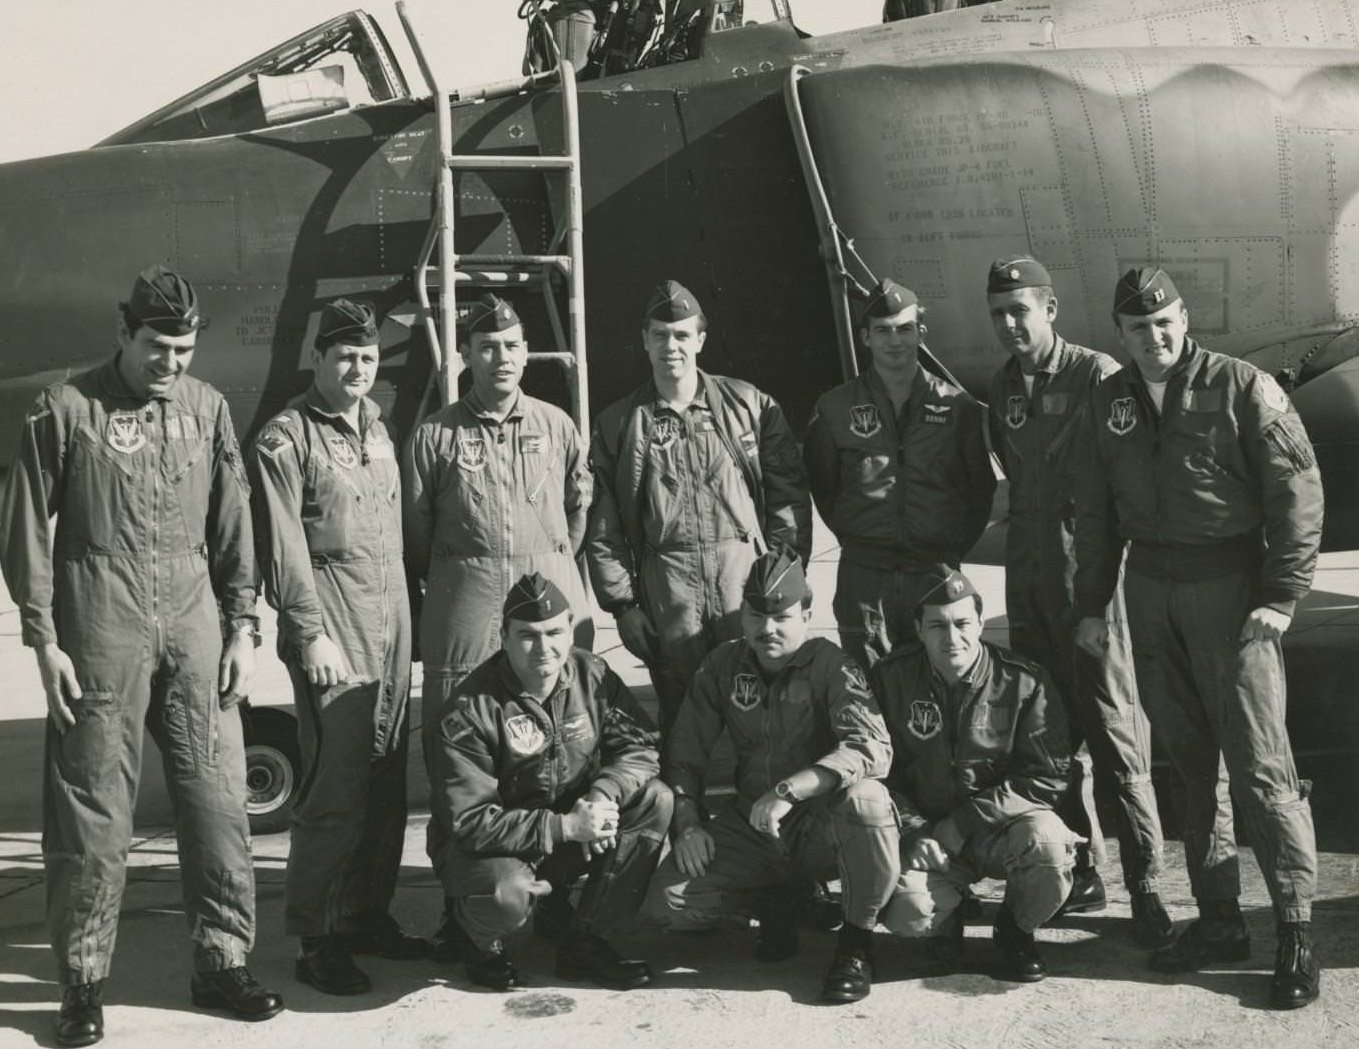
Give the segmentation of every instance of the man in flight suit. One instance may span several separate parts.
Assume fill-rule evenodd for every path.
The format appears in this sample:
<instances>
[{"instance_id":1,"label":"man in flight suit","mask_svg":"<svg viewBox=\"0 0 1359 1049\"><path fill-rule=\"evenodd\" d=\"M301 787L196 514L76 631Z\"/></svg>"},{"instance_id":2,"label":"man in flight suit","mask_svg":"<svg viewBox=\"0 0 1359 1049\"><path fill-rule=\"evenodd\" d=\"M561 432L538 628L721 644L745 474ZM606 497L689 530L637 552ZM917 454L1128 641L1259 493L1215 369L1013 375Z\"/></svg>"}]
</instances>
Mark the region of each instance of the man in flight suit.
<instances>
[{"instance_id":1,"label":"man in flight suit","mask_svg":"<svg viewBox=\"0 0 1359 1049\"><path fill-rule=\"evenodd\" d=\"M1095 789L1117 812L1122 869L1131 904L1137 942L1154 948L1168 942L1174 929L1156 891L1164 846L1151 778L1150 729L1138 700L1121 587L1116 589L1105 615L1112 624L1109 645L1096 656L1074 647L1074 484L1081 429L1093 389L1119 366L1111 357L1065 341L1052 327L1059 308L1047 269L1035 259L1020 257L994 262L987 277L988 310L997 339L1011 357L992 377L988 399L992 444L1010 482L1006 559L1006 601L1011 649L1049 670L1070 720L1071 782L1060 811L1070 827L1090 844L1078 846L1074 886L1063 913L1097 910L1105 906L1105 890L1092 857L1103 856L1103 842L1095 804ZM1092 759L1096 782L1089 782Z\"/></svg>"},{"instance_id":2,"label":"man in flight suit","mask_svg":"<svg viewBox=\"0 0 1359 1049\"><path fill-rule=\"evenodd\" d=\"M461 357L472 375L469 395L429 416L414 431L406 451L405 532L408 568L424 587L418 638L424 673L422 691L422 751L429 776L434 783L433 743L444 702L458 682L498 649L501 629L498 613L512 584L526 572L540 572L566 593L574 611L577 643L588 648L594 635L576 555L582 543L591 493L589 466L580 434L566 413L519 390L529 352L520 318L509 303L489 293L474 301L459 331ZM428 826L427 848L438 875L449 827L434 813ZM436 938L435 955L449 961L453 948L442 931Z\"/></svg>"},{"instance_id":3,"label":"man in flight suit","mask_svg":"<svg viewBox=\"0 0 1359 1049\"><path fill-rule=\"evenodd\" d=\"M753 909L761 923L755 958L774 962L797 953L796 898L788 891L807 879L841 878L844 917L834 958L823 983L822 999L839 1002L859 1001L870 993L872 976L871 932L900 875L897 824L890 797L880 781L892 758L883 721L861 668L830 641L808 637L811 597L799 556L785 548L762 555L750 569L741 610L743 637L715 648L696 673L664 749L662 775L675 793L674 847L654 879L647 910L675 928L705 928L731 912ZM736 749L736 796L709 822L703 816L704 784L713 748L725 730Z\"/></svg>"},{"instance_id":4,"label":"man in flight suit","mask_svg":"<svg viewBox=\"0 0 1359 1049\"><path fill-rule=\"evenodd\" d=\"M982 640L982 602L968 578L944 565L933 576L936 586L923 596L917 612L921 645L898 651L875 666L869 675L891 734L894 762L887 780L901 819L903 873L899 887L882 914L883 923L897 935L928 938L927 955L942 970L956 969L962 961L963 926L958 908L972 883L986 877L1005 879L1006 893L993 932L1004 978L1027 982L1042 980L1047 974L1032 933L1058 911L1071 889L1075 836L1053 810L1064 792L1070 755L1066 716L1044 669Z\"/></svg>"},{"instance_id":5,"label":"man in flight suit","mask_svg":"<svg viewBox=\"0 0 1359 1049\"><path fill-rule=\"evenodd\" d=\"M539 573L524 576L511 590L503 607L503 648L457 686L438 723L433 807L451 826L450 855L440 866L453 917L450 933L457 941L471 982L503 991L520 983L502 940L525 922L535 898L562 890L586 872L579 904L556 957L558 977L589 980L622 990L645 986L653 978L646 962L621 958L604 937L611 930L627 926L643 899L672 815L672 793L658 778L657 728L603 659L571 645L573 614L564 592Z\"/></svg>"},{"instance_id":6,"label":"man in flight suit","mask_svg":"<svg viewBox=\"0 0 1359 1049\"><path fill-rule=\"evenodd\" d=\"M377 323L370 305L341 298L324 306L312 354L313 386L263 427L251 455L257 546L266 599L279 611L279 653L292 679L302 746L302 790L293 810L285 911L287 931L302 938L296 977L329 994L358 994L370 989L369 977L352 962L351 951L405 959L425 956L426 941L404 935L389 914L401 860L406 811L407 702L410 672L410 614L402 559L400 481L392 435L369 394L377 374L380 352Z\"/></svg>"},{"instance_id":7,"label":"man in flight suit","mask_svg":"<svg viewBox=\"0 0 1359 1049\"><path fill-rule=\"evenodd\" d=\"M597 488L586 547L592 582L601 607L615 616L623 645L647 665L657 692L662 733L669 731L688 683L706 654L716 645L740 636L741 589L754 558L773 545L787 544L806 562L811 548L810 502L795 441L779 404L750 384L699 370L696 362L706 339L707 319L692 292L670 279L655 288L643 314L642 340L651 366L652 380L599 414L590 446Z\"/></svg>"},{"instance_id":8,"label":"man in flight suit","mask_svg":"<svg viewBox=\"0 0 1359 1049\"><path fill-rule=\"evenodd\" d=\"M20 451L3 496L0 565L21 617L23 643L35 649L48 706L43 849L47 880L47 916L64 996L56 1028L59 1045L88 1045L103 1037L102 984L111 967L146 726L161 749L176 824L186 916L195 948L190 997L199 1006L228 1009L242 1019L265 1020L283 1009L281 998L257 984L244 965L254 937L254 885L246 810L244 745L238 704L249 691L256 635L254 561L248 487L226 402L214 388L187 376L201 322L195 290L183 278L156 264L139 275L117 325L118 353L107 364L44 390L25 422Z\"/></svg>"},{"instance_id":9,"label":"man in flight suit","mask_svg":"<svg viewBox=\"0 0 1359 1049\"><path fill-rule=\"evenodd\" d=\"M957 566L986 528L996 481L985 443L983 408L965 391L922 368L917 361L925 329L915 293L888 279L879 284L864 308L859 336L871 355L869 365L860 376L823 394L817 402L804 447L807 472L816 506L841 545L834 609L843 650L867 668L898 645L915 639L914 612L938 562Z\"/></svg>"},{"instance_id":10,"label":"man in flight suit","mask_svg":"<svg viewBox=\"0 0 1359 1049\"><path fill-rule=\"evenodd\" d=\"M1310 917L1318 860L1310 808L1298 780L1285 725L1286 696L1281 641L1298 601L1310 590L1322 528L1324 495L1311 444L1295 409L1273 379L1248 363L1202 349L1188 336L1188 310L1167 273L1146 266L1126 272L1115 288L1113 315L1120 341L1132 363L1096 389L1083 443L1089 457L1078 476L1075 599L1080 616L1077 643L1094 654L1109 645L1104 611L1114 591L1125 545L1128 551L1125 591L1139 689L1150 721L1185 787L1184 841L1190 878L1201 917L1151 957L1152 968L1177 973L1249 955L1249 938L1238 906L1239 876L1229 791L1218 770L1224 761L1232 793L1244 807L1253 846L1274 905L1279 934L1271 1001L1278 1008L1299 1008L1319 996L1320 967L1311 942Z\"/></svg>"}]
</instances>

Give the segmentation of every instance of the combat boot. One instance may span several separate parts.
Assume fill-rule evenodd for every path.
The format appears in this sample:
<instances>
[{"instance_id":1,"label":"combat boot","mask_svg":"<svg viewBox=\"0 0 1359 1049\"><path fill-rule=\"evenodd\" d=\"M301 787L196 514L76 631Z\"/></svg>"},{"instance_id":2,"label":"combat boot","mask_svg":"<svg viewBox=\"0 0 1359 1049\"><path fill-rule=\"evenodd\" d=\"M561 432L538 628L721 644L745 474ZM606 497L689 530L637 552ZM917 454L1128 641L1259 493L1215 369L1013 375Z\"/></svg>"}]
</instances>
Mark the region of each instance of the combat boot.
<instances>
[{"instance_id":1,"label":"combat boot","mask_svg":"<svg viewBox=\"0 0 1359 1049\"><path fill-rule=\"evenodd\" d=\"M962 969L964 958L964 924L961 916L956 910L939 925L934 934L924 940L924 952L927 965L931 972L940 975L953 973Z\"/></svg>"},{"instance_id":2,"label":"combat boot","mask_svg":"<svg viewBox=\"0 0 1359 1049\"><path fill-rule=\"evenodd\" d=\"M1174 938L1174 926L1156 892L1136 892L1131 895L1131 906L1134 929L1134 940L1138 945L1149 948L1158 948L1168 945Z\"/></svg>"},{"instance_id":3,"label":"combat boot","mask_svg":"<svg viewBox=\"0 0 1359 1049\"><path fill-rule=\"evenodd\" d=\"M1001 978L1021 982L1039 982L1047 976L1046 968L1037 950L1035 938L1032 932L1025 932L1018 927L1008 907L1001 905L993 931L993 941L1001 957L999 974Z\"/></svg>"},{"instance_id":4,"label":"combat boot","mask_svg":"<svg viewBox=\"0 0 1359 1049\"><path fill-rule=\"evenodd\" d=\"M534 904L533 934L540 939L561 940L570 930L575 918L575 910L571 902L569 886L553 883L551 892L538 898Z\"/></svg>"},{"instance_id":5,"label":"combat boot","mask_svg":"<svg viewBox=\"0 0 1359 1049\"><path fill-rule=\"evenodd\" d=\"M1066 899L1057 913L1058 917L1066 915L1102 911L1107 906L1107 896L1104 884L1097 868L1090 862L1088 852L1084 853L1083 863L1078 850L1077 864L1073 871L1073 883Z\"/></svg>"},{"instance_id":6,"label":"combat boot","mask_svg":"<svg viewBox=\"0 0 1359 1049\"><path fill-rule=\"evenodd\" d=\"M778 962L797 955L799 948L797 917L801 895L800 887L795 881L761 889L754 902L753 909L759 925L754 954L756 960L764 962Z\"/></svg>"},{"instance_id":7,"label":"combat boot","mask_svg":"<svg viewBox=\"0 0 1359 1049\"><path fill-rule=\"evenodd\" d=\"M446 937L449 953L463 961L465 973L470 982L497 991L506 991L522 986L517 970L502 944L498 941L488 948L484 949L475 944L449 909L440 934Z\"/></svg>"},{"instance_id":8,"label":"combat boot","mask_svg":"<svg viewBox=\"0 0 1359 1049\"><path fill-rule=\"evenodd\" d=\"M406 933L391 915L383 913L368 917L361 930L343 934L342 941L345 948L353 955L369 955L391 960L417 960L429 957L431 953L431 944L425 938Z\"/></svg>"},{"instance_id":9,"label":"combat boot","mask_svg":"<svg viewBox=\"0 0 1359 1049\"><path fill-rule=\"evenodd\" d=\"M363 994L371 989L371 979L354 962L343 938L337 934L301 938L299 956L295 959L294 974L296 979L328 994L340 996Z\"/></svg>"},{"instance_id":10,"label":"combat boot","mask_svg":"<svg viewBox=\"0 0 1359 1049\"><path fill-rule=\"evenodd\" d=\"M195 973L191 979L191 999L194 1005L203 1008L225 1009L240 1019L250 1021L268 1020L283 1010L284 1004L281 995L267 989L256 980L245 966L236 966L227 969L209 972Z\"/></svg>"},{"instance_id":11,"label":"combat boot","mask_svg":"<svg viewBox=\"0 0 1359 1049\"><path fill-rule=\"evenodd\" d=\"M1271 1006L1280 1009L1295 1009L1306 1005L1318 998L1321 969L1310 935L1310 922L1284 922L1279 924L1275 967L1271 989Z\"/></svg>"},{"instance_id":12,"label":"combat boot","mask_svg":"<svg viewBox=\"0 0 1359 1049\"><path fill-rule=\"evenodd\" d=\"M823 982L821 1000L842 1003L859 1001L867 997L871 992L873 969L871 930L863 929L846 921L840 928L836 952Z\"/></svg>"},{"instance_id":13,"label":"combat boot","mask_svg":"<svg viewBox=\"0 0 1359 1049\"><path fill-rule=\"evenodd\" d=\"M59 1046L67 1047L88 1046L101 1040L104 1033L104 1021L102 1009L102 979L88 983L68 985L63 990L62 1000L56 1022L56 1041Z\"/></svg>"},{"instance_id":14,"label":"combat boot","mask_svg":"<svg viewBox=\"0 0 1359 1049\"><path fill-rule=\"evenodd\" d=\"M1251 953L1249 936L1236 899L1218 901L1204 901L1199 904L1199 918L1191 923L1169 944L1154 951L1149 959L1149 968L1166 973L1180 973L1194 971L1216 962L1246 961Z\"/></svg>"},{"instance_id":15,"label":"combat boot","mask_svg":"<svg viewBox=\"0 0 1359 1049\"><path fill-rule=\"evenodd\" d=\"M587 980L620 990L629 990L646 986L652 982L652 971L646 961L622 958L605 939L591 934L571 932L558 950L556 972L559 977L569 980Z\"/></svg>"}]
</instances>

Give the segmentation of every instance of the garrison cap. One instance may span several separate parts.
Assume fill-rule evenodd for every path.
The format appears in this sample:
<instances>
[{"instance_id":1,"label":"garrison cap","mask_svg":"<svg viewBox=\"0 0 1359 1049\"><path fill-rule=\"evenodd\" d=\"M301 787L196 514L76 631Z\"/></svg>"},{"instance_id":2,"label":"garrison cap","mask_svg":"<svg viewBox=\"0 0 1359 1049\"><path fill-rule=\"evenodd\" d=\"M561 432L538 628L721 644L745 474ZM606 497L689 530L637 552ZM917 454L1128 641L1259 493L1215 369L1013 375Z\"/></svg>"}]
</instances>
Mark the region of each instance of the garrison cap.
<instances>
[{"instance_id":1,"label":"garrison cap","mask_svg":"<svg viewBox=\"0 0 1359 1049\"><path fill-rule=\"evenodd\" d=\"M665 323L677 322L696 316L703 316L703 311L696 297L683 285L671 278L657 285L653 290L644 310L643 325L653 320Z\"/></svg>"},{"instance_id":2,"label":"garrison cap","mask_svg":"<svg viewBox=\"0 0 1359 1049\"><path fill-rule=\"evenodd\" d=\"M504 331L521 324L521 320L514 308L509 302L492 293L487 292L477 297L471 304L462 324L467 336L476 333L491 333Z\"/></svg>"},{"instance_id":3,"label":"garrison cap","mask_svg":"<svg viewBox=\"0 0 1359 1049\"><path fill-rule=\"evenodd\" d=\"M557 585L537 572L524 575L510 590L503 607L503 617L506 621L513 619L525 622L539 622L552 618L570 610L569 602Z\"/></svg>"},{"instance_id":4,"label":"garrison cap","mask_svg":"<svg viewBox=\"0 0 1359 1049\"><path fill-rule=\"evenodd\" d=\"M920 607L947 605L969 596L979 596L977 591L970 580L960 570L941 563L926 574L933 584L920 600Z\"/></svg>"},{"instance_id":5,"label":"garrison cap","mask_svg":"<svg viewBox=\"0 0 1359 1049\"><path fill-rule=\"evenodd\" d=\"M788 547L782 546L761 555L752 565L743 590L743 598L757 614L771 615L785 610L802 601L810 593L800 558Z\"/></svg>"},{"instance_id":6,"label":"garrison cap","mask_svg":"<svg viewBox=\"0 0 1359 1049\"><path fill-rule=\"evenodd\" d=\"M317 350L324 352L329 346L339 343L358 346L369 346L377 344L379 340L375 311L369 304L344 298L338 298L326 304L322 310L314 343Z\"/></svg>"},{"instance_id":7,"label":"garrison cap","mask_svg":"<svg viewBox=\"0 0 1359 1049\"><path fill-rule=\"evenodd\" d=\"M910 307L918 304L918 300L914 292L889 278L883 278L871 293L861 313L861 326L866 328L870 319L891 317Z\"/></svg>"},{"instance_id":8,"label":"garrison cap","mask_svg":"<svg viewBox=\"0 0 1359 1049\"><path fill-rule=\"evenodd\" d=\"M1117 282L1114 294L1113 313L1134 316L1145 316L1160 311L1182 297L1169 276L1163 269L1148 266L1128 270Z\"/></svg>"},{"instance_id":9,"label":"garrison cap","mask_svg":"<svg viewBox=\"0 0 1359 1049\"><path fill-rule=\"evenodd\" d=\"M1044 265L1032 257L1023 256L1017 258L993 262L988 273L987 288L988 294L1005 292L1027 288L1052 286L1052 280Z\"/></svg>"},{"instance_id":10,"label":"garrison cap","mask_svg":"<svg viewBox=\"0 0 1359 1049\"><path fill-rule=\"evenodd\" d=\"M166 335L181 336L198 330L202 325L196 292L188 281L161 264L157 263L142 271L136 279L129 299L124 305L127 319Z\"/></svg>"}]
</instances>

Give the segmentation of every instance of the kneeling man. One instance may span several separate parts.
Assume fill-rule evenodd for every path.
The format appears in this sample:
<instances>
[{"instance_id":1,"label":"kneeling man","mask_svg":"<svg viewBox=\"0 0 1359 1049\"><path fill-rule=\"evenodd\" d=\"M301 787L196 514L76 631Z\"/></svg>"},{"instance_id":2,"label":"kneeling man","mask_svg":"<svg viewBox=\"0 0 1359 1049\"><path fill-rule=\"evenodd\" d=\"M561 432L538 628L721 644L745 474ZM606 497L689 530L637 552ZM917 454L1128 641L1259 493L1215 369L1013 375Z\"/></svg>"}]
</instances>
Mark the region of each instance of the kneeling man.
<instances>
[{"instance_id":1,"label":"kneeling man","mask_svg":"<svg viewBox=\"0 0 1359 1049\"><path fill-rule=\"evenodd\" d=\"M627 990L650 983L651 971L646 962L620 958L603 935L633 918L655 868L672 811L671 791L658 779L658 729L603 659L572 645L573 613L560 588L536 572L522 577L509 593L503 609L502 648L457 685L440 713L435 758L437 771L432 805L453 831L440 865L446 895L453 903L454 933L471 982L504 991L520 984L502 941L525 923L535 898L564 890L584 872L588 875L573 920L557 955L557 975Z\"/></svg>"},{"instance_id":2,"label":"kneeling man","mask_svg":"<svg viewBox=\"0 0 1359 1049\"><path fill-rule=\"evenodd\" d=\"M888 769L891 753L885 726L861 668L831 641L808 637L811 597L798 556L785 548L757 558L745 584L741 613L743 637L718 647L703 662L685 696L665 748L662 776L675 792L673 850L655 877L647 909L678 929L709 926L725 914L753 907L762 924L755 957L773 962L796 953L796 886L812 879L841 878L845 919L835 956L823 986L824 1000L857 1001L871 992L871 932L899 877L898 836L891 800L879 779ZM706 823L701 808L710 754L725 729L736 749L735 798Z\"/></svg>"},{"instance_id":3,"label":"kneeling man","mask_svg":"<svg viewBox=\"0 0 1359 1049\"><path fill-rule=\"evenodd\" d=\"M970 581L958 571L939 566L936 586L925 595L916 614L922 648L898 651L874 666L871 680L888 725L895 757L887 782L901 819L903 873L897 890L882 914L883 923L897 935L930 938L926 953L940 969L954 969L962 962L963 926L958 909L970 885L984 877L1006 879L1006 893L993 932L1005 977L1031 983L1047 975L1032 933L1058 911L1071 888L1076 838L1054 811L1064 792L1070 757L1065 715L1046 672L1037 665L982 640L982 601Z\"/></svg>"}]
</instances>

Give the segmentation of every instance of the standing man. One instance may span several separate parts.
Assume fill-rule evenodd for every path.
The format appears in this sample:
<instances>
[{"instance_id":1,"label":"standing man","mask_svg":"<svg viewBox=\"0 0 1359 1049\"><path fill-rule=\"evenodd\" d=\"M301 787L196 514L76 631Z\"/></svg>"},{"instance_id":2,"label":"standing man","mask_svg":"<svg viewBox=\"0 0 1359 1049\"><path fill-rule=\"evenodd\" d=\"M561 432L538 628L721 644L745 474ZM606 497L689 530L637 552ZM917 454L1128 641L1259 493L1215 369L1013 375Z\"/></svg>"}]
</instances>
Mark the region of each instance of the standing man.
<instances>
[{"instance_id":1,"label":"standing man","mask_svg":"<svg viewBox=\"0 0 1359 1049\"><path fill-rule=\"evenodd\" d=\"M964 927L958 909L972 883L986 877L1006 880L1006 892L992 933L1004 978L1034 983L1047 975L1032 934L1057 912L1071 889L1075 837L1053 810L1065 788L1070 752L1066 736L1067 720L1047 674L1040 667L982 640L982 599L965 575L942 565L933 576L936 586L923 596L916 612L921 645L899 651L875 666L870 677L891 734L894 762L888 781L902 822L902 873L900 886L883 912L883 923L895 934L927 938L927 955L941 970L956 970L962 961Z\"/></svg>"},{"instance_id":2,"label":"standing man","mask_svg":"<svg viewBox=\"0 0 1359 1049\"><path fill-rule=\"evenodd\" d=\"M1281 639L1313 577L1323 520L1323 490L1310 441L1294 408L1274 380L1247 363L1200 348L1188 335L1189 313L1170 277L1161 269L1146 267L1125 272L1115 288L1113 314L1120 342L1132 363L1097 388L1083 442L1089 457L1078 479L1075 600L1080 614L1077 643L1093 655L1108 650L1109 630L1103 614L1115 590L1125 543L1128 547L1126 598L1139 689L1149 717L1185 787L1184 848L1200 917L1150 959L1155 970L1178 973L1249 956L1249 938L1238 906L1239 874L1229 793L1218 771L1223 758L1234 797L1242 804L1279 925L1271 1001L1276 1008L1299 1008L1318 997L1320 973L1309 930L1318 861L1310 808L1297 776L1285 725L1285 685Z\"/></svg>"},{"instance_id":3,"label":"standing man","mask_svg":"<svg viewBox=\"0 0 1359 1049\"><path fill-rule=\"evenodd\" d=\"M707 319L692 292L669 279L655 289L642 316L642 338L653 379L598 415L590 448L596 480L596 498L587 545L590 574L601 608L615 616L623 645L647 665L657 692L662 733L672 724L689 681L706 654L718 644L740 636L741 589L753 561L770 546L788 544L806 563L811 547L810 503L795 441L778 403L748 383L700 371L696 361L707 337Z\"/></svg>"},{"instance_id":4,"label":"standing man","mask_svg":"<svg viewBox=\"0 0 1359 1049\"><path fill-rule=\"evenodd\" d=\"M1011 649L1050 671L1070 720L1071 781L1060 811L1070 827L1090 844L1078 846L1074 885L1063 912L1093 911L1105 906L1105 890L1092 857L1104 854L1095 802L1096 790L1117 812L1121 862L1138 942L1151 948L1166 944L1174 930L1156 889L1164 845L1150 772L1150 729L1138 700L1121 587L1116 588L1105 616L1110 625L1109 646L1092 655L1074 644L1074 489L1081 428L1095 387L1118 367L1111 357L1065 341L1053 328L1058 308L1050 275L1038 260L1022 257L994 262L988 273L987 300L993 331L1010 358L993 376L988 397L992 444L1010 482L1006 559L1006 601Z\"/></svg>"},{"instance_id":5,"label":"standing man","mask_svg":"<svg viewBox=\"0 0 1359 1049\"><path fill-rule=\"evenodd\" d=\"M226 402L214 388L187 376L201 323L196 292L186 280L158 264L139 274L117 324L118 353L108 363L44 391L26 419L21 448L4 493L1 567L21 616L23 643L35 649L48 707L43 848L47 882L47 917L63 992L56 1032L59 1045L91 1045L103 1036L102 983L110 971L139 777L144 725L161 749L175 820L186 916L194 946L191 998L197 1006L228 1009L243 1020L267 1020L283 1008L282 998L258 985L244 965L254 937L254 884L246 810L244 745L238 704L249 691L257 629L249 491Z\"/></svg>"},{"instance_id":6,"label":"standing man","mask_svg":"<svg viewBox=\"0 0 1359 1049\"><path fill-rule=\"evenodd\" d=\"M446 700L457 683L500 647L499 611L511 586L525 573L538 572L561 588L575 610L589 608L575 557L582 543L591 493L589 468L580 434L566 413L519 390L529 351L520 319L510 304L490 293L475 300L459 329L459 351L472 376L469 395L429 416L414 431L405 454L405 535L409 570L424 588L418 639L423 666L422 751L432 785L435 780L433 746ZM427 850L439 875L450 828L436 811L428 824ZM590 619L582 614L575 622L576 642L587 648L594 636ZM450 961L452 944L442 932L436 939L435 956Z\"/></svg>"},{"instance_id":7,"label":"standing man","mask_svg":"<svg viewBox=\"0 0 1359 1049\"><path fill-rule=\"evenodd\" d=\"M843 650L869 668L897 645L915 640L914 612L925 589L933 585L932 569L941 562L956 567L986 529L996 481L986 447L982 407L968 393L921 368L917 358L926 329L915 293L889 279L878 284L863 311L859 335L871 358L863 374L823 394L816 404L805 445L807 472L818 510L842 546L833 608Z\"/></svg>"},{"instance_id":8,"label":"standing man","mask_svg":"<svg viewBox=\"0 0 1359 1049\"><path fill-rule=\"evenodd\" d=\"M873 969L871 934L899 876L897 821L889 795L880 781L892 760L886 730L861 669L829 640L808 637L811 596L799 556L782 548L762 555L750 569L741 610L743 637L720 646L707 657L694 678L666 744L661 774L676 795L672 850L654 879L648 909L676 928L709 927L725 914L753 909L761 923L754 956L760 961L779 961L797 953L797 890L810 879L841 878L844 916L836 952L823 984L824 1001L855 1002L870 994ZM704 818L704 785L714 747L725 730L736 750L736 796L710 821Z\"/></svg>"},{"instance_id":9,"label":"standing man","mask_svg":"<svg viewBox=\"0 0 1359 1049\"><path fill-rule=\"evenodd\" d=\"M503 647L457 687L436 728L436 775L431 805L451 827L450 858L441 867L451 912L450 927L471 982L502 991L519 985L518 974L504 947L504 938L524 924L536 898L564 892L583 873L589 875L557 956L557 976L628 990L652 982L648 964L619 956L604 935L626 927L642 903L672 816L672 792L658 778L657 728L604 660L571 644L574 616L564 592L538 572L521 578L507 596L502 616Z\"/></svg>"},{"instance_id":10,"label":"standing man","mask_svg":"<svg viewBox=\"0 0 1359 1049\"><path fill-rule=\"evenodd\" d=\"M312 355L314 384L261 430L251 457L257 543L266 599L279 611L278 649L292 679L302 747L302 791L294 807L286 887L286 931L301 938L296 977L328 994L357 994L369 990L370 978L353 963L352 952L400 958L424 957L427 942L403 934L389 913L401 860L406 812L407 703L410 673L410 616L402 557L400 479L392 437L376 403L367 396L377 376L380 352L377 326L372 307L340 297L323 308Z\"/></svg>"}]
</instances>

